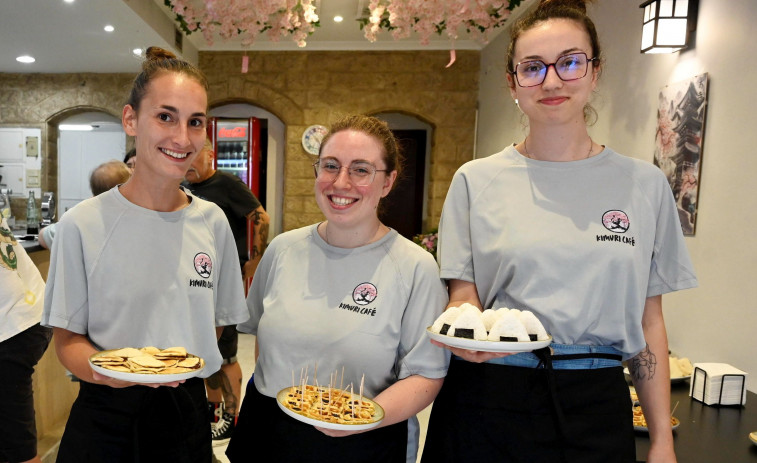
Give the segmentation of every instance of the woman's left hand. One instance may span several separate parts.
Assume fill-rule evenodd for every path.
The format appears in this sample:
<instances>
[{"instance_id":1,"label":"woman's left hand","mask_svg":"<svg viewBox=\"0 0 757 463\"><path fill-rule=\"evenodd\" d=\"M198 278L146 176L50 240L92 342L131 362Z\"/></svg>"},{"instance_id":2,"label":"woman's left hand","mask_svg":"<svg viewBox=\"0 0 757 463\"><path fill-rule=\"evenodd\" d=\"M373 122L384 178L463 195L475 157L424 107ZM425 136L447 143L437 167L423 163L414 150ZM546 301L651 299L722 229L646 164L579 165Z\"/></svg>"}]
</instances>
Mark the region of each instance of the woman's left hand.
<instances>
[{"instance_id":1,"label":"woman's left hand","mask_svg":"<svg viewBox=\"0 0 757 463\"><path fill-rule=\"evenodd\" d=\"M448 349L455 355L469 362L478 363L482 363L492 359L505 357L513 354L511 353L489 352L470 350L452 347L434 340L429 341L436 346Z\"/></svg>"}]
</instances>

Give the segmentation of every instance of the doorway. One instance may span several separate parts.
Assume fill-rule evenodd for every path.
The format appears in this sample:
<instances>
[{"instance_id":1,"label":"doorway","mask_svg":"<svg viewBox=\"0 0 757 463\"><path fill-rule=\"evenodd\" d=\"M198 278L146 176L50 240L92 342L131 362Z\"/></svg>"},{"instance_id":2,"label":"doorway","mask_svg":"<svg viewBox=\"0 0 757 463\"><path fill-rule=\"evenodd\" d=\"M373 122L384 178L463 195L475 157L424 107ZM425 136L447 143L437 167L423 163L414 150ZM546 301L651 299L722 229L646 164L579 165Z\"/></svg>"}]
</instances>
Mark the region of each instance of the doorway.
<instances>
[{"instance_id":1,"label":"doorway","mask_svg":"<svg viewBox=\"0 0 757 463\"><path fill-rule=\"evenodd\" d=\"M382 113L375 116L380 119L386 121L398 140L403 156L403 170L392 192L383 200L380 208L382 223L396 230L403 236L409 239L424 232L426 212L427 180L428 176L431 126L414 117L398 113Z\"/></svg>"},{"instance_id":2,"label":"doorway","mask_svg":"<svg viewBox=\"0 0 757 463\"><path fill-rule=\"evenodd\" d=\"M89 177L94 168L104 162L115 159L122 160L125 153L126 137L119 119L106 113L100 112L84 112L59 121L58 156L57 164L58 168L58 218L66 211L83 200L92 196L90 188Z\"/></svg>"},{"instance_id":3,"label":"doorway","mask_svg":"<svg viewBox=\"0 0 757 463\"><path fill-rule=\"evenodd\" d=\"M215 107L209 111L209 115L213 117L235 119L248 119L254 117L259 119L261 128L260 140L261 150L261 158L260 173L260 182L259 186L261 190L259 199L270 217L270 229L269 240L282 232L283 224L283 200L284 156L284 123L275 115L259 107L245 103L233 103Z\"/></svg>"}]
</instances>

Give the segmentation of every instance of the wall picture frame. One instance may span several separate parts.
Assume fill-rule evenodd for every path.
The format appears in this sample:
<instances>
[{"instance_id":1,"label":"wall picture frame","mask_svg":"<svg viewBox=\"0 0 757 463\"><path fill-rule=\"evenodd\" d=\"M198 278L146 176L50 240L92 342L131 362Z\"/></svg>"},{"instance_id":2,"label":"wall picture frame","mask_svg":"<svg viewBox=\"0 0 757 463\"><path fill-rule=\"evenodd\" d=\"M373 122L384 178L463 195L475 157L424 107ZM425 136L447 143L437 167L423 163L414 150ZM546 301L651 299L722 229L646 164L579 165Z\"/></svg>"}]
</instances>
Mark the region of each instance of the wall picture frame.
<instances>
[{"instance_id":1,"label":"wall picture frame","mask_svg":"<svg viewBox=\"0 0 757 463\"><path fill-rule=\"evenodd\" d=\"M708 91L708 74L704 73L665 87L660 90L655 139L654 163L663 171L671 187L676 203L683 233L687 237L695 234L698 211L699 187L703 154L703 147Z\"/></svg>"}]
</instances>

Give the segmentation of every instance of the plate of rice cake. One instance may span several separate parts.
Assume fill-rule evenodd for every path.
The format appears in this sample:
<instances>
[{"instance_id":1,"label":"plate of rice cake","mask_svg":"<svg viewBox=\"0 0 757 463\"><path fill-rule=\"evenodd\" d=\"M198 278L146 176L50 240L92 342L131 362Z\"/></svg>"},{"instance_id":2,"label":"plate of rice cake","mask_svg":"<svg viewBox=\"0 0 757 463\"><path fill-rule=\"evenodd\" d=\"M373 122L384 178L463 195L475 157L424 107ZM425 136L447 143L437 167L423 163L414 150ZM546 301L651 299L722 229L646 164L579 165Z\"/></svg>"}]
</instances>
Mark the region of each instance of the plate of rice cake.
<instances>
[{"instance_id":1,"label":"plate of rice cake","mask_svg":"<svg viewBox=\"0 0 757 463\"><path fill-rule=\"evenodd\" d=\"M163 349L150 346L149 347L135 348L130 347L101 351L90 356L89 361L91 368L101 375L125 381L140 383L163 383L184 380L197 376L204 369L205 363L203 359L195 355L187 353L184 347L171 347Z\"/></svg>"},{"instance_id":2,"label":"plate of rice cake","mask_svg":"<svg viewBox=\"0 0 757 463\"><path fill-rule=\"evenodd\" d=\"M352 431L372 429L380 424L384 417L384 411L380 405L374 401L354 392L332 387L308 385L304 386L304 395L302 385L285 387L277 395L277 402L282 411L291 417L304 423L323 428L338 430Z\"/></svg>"},{"instance_id":3,"label":"plate of rice cake","mask_svg":"<svg viewBox=\"0 0 757 463\"><path fill-rule=\"evenodd\" d=\"M430 338L446 345L453 347L477 351L494 352L528 352L548 346L552 340L537 317L531 311L505 308L481 310L471 304L465 303L458 307L449 307L437 318L433 325L427 328L427 333Z\"/></svg>"},{"instance_id":4,"label":"plate of rice cake","mask_svg":"<svg viewBox=\"0 0 757 463\"><path fill-rule=\"evenodd\" d=\"M644 432L648 432L647 424L641 406L637 405L633 407L633 422L634 430ZM672 429L678 428L680 424L680 420L672 416L671 415L670 420Z\"/></svg>"}]
</instances>

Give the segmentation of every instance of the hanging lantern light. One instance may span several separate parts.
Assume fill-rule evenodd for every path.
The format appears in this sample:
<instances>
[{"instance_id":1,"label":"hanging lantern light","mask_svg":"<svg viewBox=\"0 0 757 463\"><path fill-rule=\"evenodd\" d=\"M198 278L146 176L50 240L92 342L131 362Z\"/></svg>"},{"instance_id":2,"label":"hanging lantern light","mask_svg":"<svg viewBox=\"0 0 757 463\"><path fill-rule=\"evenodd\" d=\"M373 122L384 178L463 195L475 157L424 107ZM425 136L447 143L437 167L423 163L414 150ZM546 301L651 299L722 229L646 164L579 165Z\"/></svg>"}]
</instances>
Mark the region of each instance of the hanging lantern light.
<instances>
[{"instance_id":1,"label":"hanging lantern light","mask_svg":"<svg viewBox=\"0 0 757 463\"><path fill-rule=\"evenodd\" d=\"M693 39L693 32L696 28L696 24L698 5L698 0L647 0L639 6L644 10L643 20L641 50L642 53L672 53L691 46Z\"/></svg>"}]
</instances>

